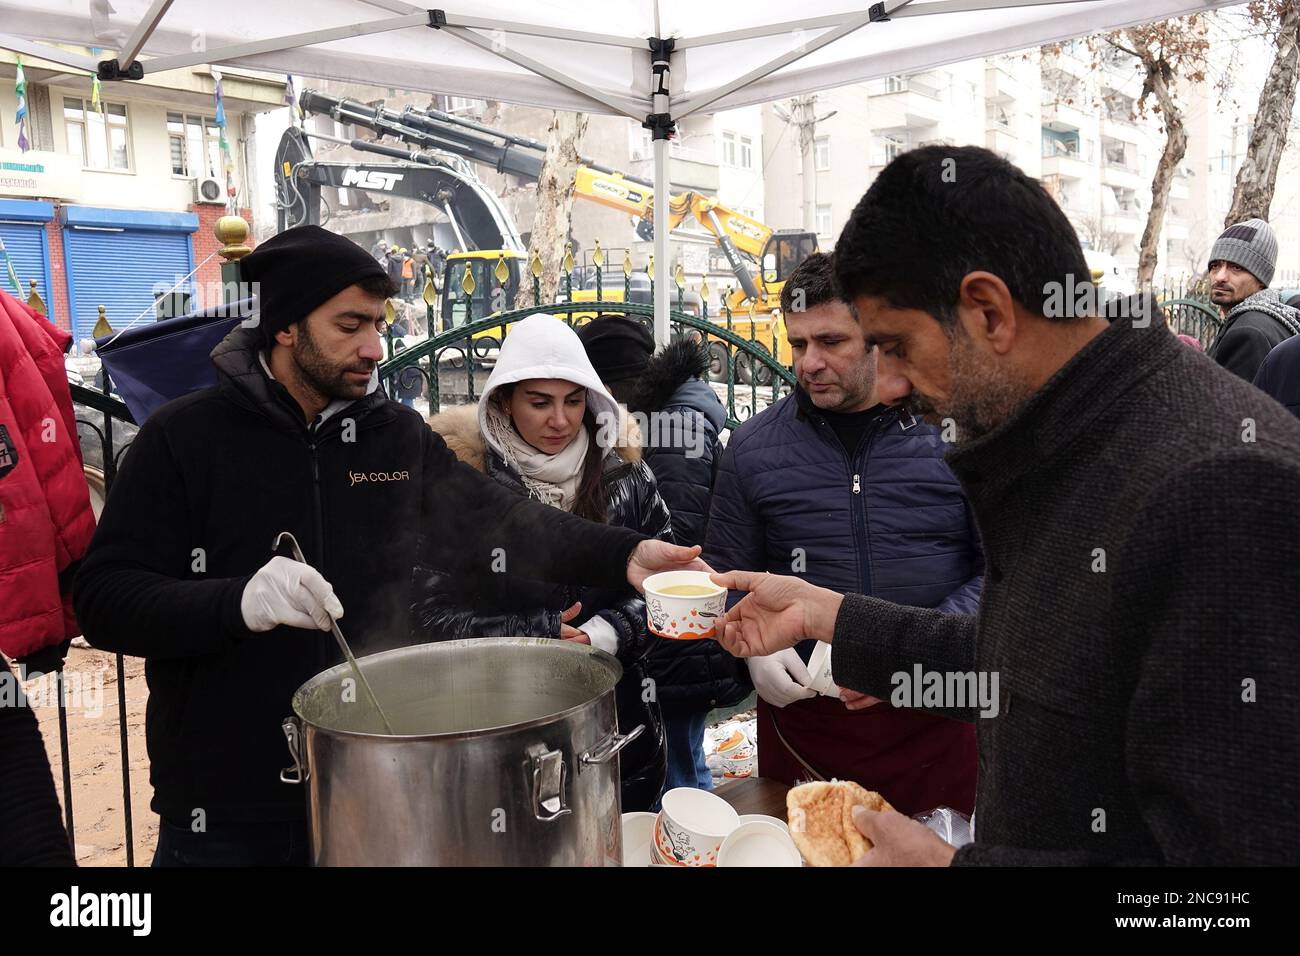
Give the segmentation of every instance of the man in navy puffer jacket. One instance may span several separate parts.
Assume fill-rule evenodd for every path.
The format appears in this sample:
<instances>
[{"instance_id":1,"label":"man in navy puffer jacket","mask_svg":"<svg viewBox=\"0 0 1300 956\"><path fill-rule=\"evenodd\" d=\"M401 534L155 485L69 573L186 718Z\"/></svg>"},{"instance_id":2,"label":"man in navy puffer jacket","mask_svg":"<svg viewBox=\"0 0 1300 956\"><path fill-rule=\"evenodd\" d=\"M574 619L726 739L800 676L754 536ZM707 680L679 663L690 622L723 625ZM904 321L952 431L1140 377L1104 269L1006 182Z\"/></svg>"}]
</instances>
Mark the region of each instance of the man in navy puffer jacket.
<instances>
[{"instance_id":1,"label":"man in navy puffer jacket","mask_svg":"<svg viewBox=\"0 0 1300 956\"><path fill-rule=\"evenodd\" d=\"M984 562L965 496L942 458L947 448L940 431L887 404L894 382L875 379L876 354L867 352L859 326L836 292L829 256L818 253L806 260L784 285L782 302L800 388L739 427L729 441L715 485L704 555L716 570L757 569L800 577L824 587L876 596L895 602L962 613L977 612ZM813 641L793 649L749 661L749 673L759 694L759 774L789 783L820 778L853 780L880 793L900 811L911 814L944 805L970 814L975 794L976 752L972 726L843 690L837 698L810 691L807 664Z\"/></svg>"}]
</instances>

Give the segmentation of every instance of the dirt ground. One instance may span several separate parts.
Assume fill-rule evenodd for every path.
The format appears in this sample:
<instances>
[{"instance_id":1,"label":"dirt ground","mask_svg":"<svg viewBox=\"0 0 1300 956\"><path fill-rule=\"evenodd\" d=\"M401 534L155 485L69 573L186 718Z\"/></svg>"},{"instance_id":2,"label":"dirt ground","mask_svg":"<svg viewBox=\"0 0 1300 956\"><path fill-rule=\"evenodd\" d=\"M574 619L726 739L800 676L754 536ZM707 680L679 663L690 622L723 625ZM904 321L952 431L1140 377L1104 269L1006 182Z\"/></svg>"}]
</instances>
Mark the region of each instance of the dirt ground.
<instances>
[{"instance_id":1,"label":"dirt ground","mask_svg":"<svg viewBox=\"0 0 1300 956\"><path fill-rule=\"evenodd\" d=\"M72 802L76 856L79 866L126 866L127 860L119 730L118 682L115 656L100 650L72 647L65 668ZM127 657L124 662L134 853L135 865L149 865L158 833L158 817L149 810L150 797L144 723L147 694L143 659ZM36 677L23 684L38 719L61 803L66 811L56 690L52 678Z\"/></svg>"}]
</instances>

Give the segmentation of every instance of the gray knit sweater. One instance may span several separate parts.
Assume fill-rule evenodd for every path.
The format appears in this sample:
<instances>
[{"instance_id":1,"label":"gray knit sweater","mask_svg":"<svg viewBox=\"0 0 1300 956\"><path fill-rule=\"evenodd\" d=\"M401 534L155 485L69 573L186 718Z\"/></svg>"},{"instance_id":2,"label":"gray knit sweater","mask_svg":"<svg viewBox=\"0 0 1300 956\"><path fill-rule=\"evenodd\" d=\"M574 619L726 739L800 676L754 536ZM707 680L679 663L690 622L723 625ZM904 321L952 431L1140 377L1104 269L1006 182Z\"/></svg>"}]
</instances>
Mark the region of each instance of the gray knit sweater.
<instances>
[{"instance_id":1,"label":"gray knit sweater","mask_svg":"<svg viewBox=\"0 0 1300 956\"><path fill-rule=\"evenodd\" d=\"M958 851L954 864L1242 864L1300 862L1300 424L1255 388L1178 342L1159 319L1143 330L1122 319L1092 341L1005 425L948 456L969 498L982 534L988 568L978 616L951 615L848 595L834 628L835 677L842 686L889 699L897 671L980 671L998 674L998 715L978 718L970 707L943 711L976 722L979 751L976 842Z\"/></svg>"}]
</instances>

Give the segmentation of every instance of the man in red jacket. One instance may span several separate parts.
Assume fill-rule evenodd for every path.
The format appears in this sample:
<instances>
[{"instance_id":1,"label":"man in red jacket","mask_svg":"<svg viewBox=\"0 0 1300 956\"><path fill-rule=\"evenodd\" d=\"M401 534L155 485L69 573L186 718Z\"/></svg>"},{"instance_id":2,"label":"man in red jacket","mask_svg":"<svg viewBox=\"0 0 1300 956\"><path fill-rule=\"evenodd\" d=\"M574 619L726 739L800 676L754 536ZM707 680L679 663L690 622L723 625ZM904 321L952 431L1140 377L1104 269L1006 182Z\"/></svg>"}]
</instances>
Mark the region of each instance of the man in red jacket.
<instances>
[{"instance_id":1,"label":"man in red jacket","mask_svg":"<svg viewBox=\"0 0 1300 956\"><path fill-rule=\"evenodd\" d=\"M63 359L72 337L11 296L0 291L0 651L45 671L61 665L63 645L80 632L71 606L71 574L88 547L95 525L84 475L74 415ZM43 651L39 664L31 658Z\"/></svg>"}]
</instances>

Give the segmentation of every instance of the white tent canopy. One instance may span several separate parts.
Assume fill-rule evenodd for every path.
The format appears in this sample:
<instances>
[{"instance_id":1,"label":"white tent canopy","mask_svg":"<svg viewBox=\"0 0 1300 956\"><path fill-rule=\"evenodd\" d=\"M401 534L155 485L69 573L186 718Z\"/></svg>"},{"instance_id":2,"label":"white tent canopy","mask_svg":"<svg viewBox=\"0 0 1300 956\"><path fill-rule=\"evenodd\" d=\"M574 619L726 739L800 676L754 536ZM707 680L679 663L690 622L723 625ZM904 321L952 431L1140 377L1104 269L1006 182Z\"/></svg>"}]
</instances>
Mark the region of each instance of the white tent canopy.
<instances>
[{"instance_id":1,"label":"white tent canopy","mask_svg":"<svg viewBox=\"0 0 1300 956\"><path fill-rule=\"evenodd\" d=\"M693 0L602 0L597 4L543 0L454 0L451 6L431 10L400 0L313 0L296 4L246 0L0 0L0 47L89 71L113 57L124 74L132 67L152 73L209 63L548 107L627 115L640 122L652 113L677 121L690 114L733 108L893 74L919 72L939 65L1228 5L1234 0L886 0L869 4L835 0L709 4ZM655 203L656 260L668 263L667 203ZM669 282L656 283L656 336L666 341ZM668 189L666 140L655 140L655 181L658 196ZM654 68L649 40L656 37L674 41ZM68 44L105 50L101 58L72 53L51 44Z\"/></svg>"}]
</instances>

